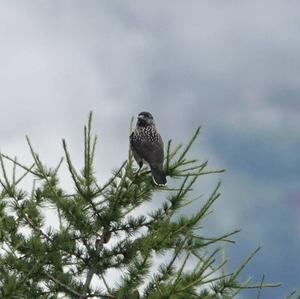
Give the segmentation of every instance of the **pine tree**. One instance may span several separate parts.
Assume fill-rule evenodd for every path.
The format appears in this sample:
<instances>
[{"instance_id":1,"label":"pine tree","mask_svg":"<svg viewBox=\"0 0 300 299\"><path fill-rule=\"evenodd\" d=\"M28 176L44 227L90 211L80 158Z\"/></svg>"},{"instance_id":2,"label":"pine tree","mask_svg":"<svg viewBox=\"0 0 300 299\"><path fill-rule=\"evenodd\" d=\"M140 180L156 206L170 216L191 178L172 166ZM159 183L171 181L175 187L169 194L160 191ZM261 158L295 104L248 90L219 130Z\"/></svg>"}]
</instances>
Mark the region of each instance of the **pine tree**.
<instances>
[{"instance_id":1,"label":"pine tree","mask_svg":"<svg viewBox=\"0 0 300 299\"><path fill-rule=\"evenodd\" d=\"M202 176L224 171L207 171L207 162L201 163L194 159L188 158L189 150L200 132L198 128L186 146L174 146L168 141L166 148L165 170L171 184L177 188L159 187L154 185L148 168L144 167L138 174L130 152L128 158L104 185L100 186L95 175L94 160L96 149L96 138L91 133L92 113L84 130L84 165L82 170L75 170L65 139L63 142L65 157L53 168L45 167L28 138L27 139L33 161L32 165L27 166L18 160L4 154L0 154L0 192L0 298L78 298L129 299L140 298L151 299L224 298L235 298L240 291L247 288L257 288L259 293L263 287L278 286L261 282L253 285L248 281L239 281L239 275L249 261L259 249L255 250L235 271L226 274L224 266L227 262L227 258L221 258L220 249L224 242L233 242L231 238L237 231L214 237L205 237L200 229L203 223L203 219L210 213L212 205L220 197L220 182L206 200L194 198L193 188ZM67 166L75 189L70 194L61 185L59 179L59 169L65 162ZM158 195L161 199L161 206L145 214L135 211ZM44 211L49 208L54 209L58 216L59 224L57 228L46 225L48 215ZM190 215L182 212L182 208L196 200L199 204L199 210ZM26 189L25 179L32 181L32 186ZM113 274L115 282L109 281ZM161 262L157 267L157 257Z\"/></svg>"}]
</instances>

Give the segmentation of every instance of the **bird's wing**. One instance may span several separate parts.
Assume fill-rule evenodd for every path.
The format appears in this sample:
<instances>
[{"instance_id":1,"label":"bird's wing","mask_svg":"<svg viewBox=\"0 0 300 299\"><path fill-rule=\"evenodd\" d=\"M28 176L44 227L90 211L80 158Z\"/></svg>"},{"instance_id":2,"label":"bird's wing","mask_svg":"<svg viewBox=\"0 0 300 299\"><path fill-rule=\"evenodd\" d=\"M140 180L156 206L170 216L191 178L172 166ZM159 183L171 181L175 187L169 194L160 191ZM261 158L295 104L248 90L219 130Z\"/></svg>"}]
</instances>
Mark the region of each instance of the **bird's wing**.
<instances>
[{"instance_id":1,"label":"bird's wing","mask_svg":"<svg viewBox=\"0 0 300 299\"><path fill-rule=\"evenodd\" d=\"M141 156L139 155L135 149L133 135L135 133L131 133L130 138L129 136L130 144L130 148L133 154L133 156L140 168L143 166L143 160Z\"/></svg>"},{"instance_id":2,"label":"bird's wing","mask_svg":"<svg viewBox=\"0 0 300 299\"><path fill-rule=\"evenodd\" d=\"M157 142L141 141L137 142L132 139L131 140L131 145L134 150L141 158L145 160L151 165L160 165L162 166L164 158L164 154L163 143L161 137L159 137L159 142Z\"/></svg>"}]
</instances>

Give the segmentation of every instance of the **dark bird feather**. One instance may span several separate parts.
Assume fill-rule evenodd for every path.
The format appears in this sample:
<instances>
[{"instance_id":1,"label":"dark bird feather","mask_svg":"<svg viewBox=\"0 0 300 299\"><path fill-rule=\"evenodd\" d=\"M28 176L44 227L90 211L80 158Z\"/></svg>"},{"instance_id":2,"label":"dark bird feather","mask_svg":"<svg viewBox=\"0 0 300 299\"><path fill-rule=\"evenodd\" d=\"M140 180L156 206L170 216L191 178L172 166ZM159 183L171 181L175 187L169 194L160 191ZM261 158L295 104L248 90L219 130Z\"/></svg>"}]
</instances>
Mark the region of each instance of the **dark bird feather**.
<instances>
[{"instance_id":1,"label":"dark bird feather","mask_svg":"<svg viewBox=\"0 0 300 299\"><path fill-rule=\"evenodd\" d=\"M149 165L151 169L152 176L155 184L160 185L165 185L167 182L165 174L163 170L164 152L164 148L163 141L160 135L156 129L155 124L153 120L153 116L148 112L142 112L138 115L138 119L135 131L130 135L130 146L134 157L140 168L143 166L143 162L146 161Z\"/></svg>"}]
</instances>

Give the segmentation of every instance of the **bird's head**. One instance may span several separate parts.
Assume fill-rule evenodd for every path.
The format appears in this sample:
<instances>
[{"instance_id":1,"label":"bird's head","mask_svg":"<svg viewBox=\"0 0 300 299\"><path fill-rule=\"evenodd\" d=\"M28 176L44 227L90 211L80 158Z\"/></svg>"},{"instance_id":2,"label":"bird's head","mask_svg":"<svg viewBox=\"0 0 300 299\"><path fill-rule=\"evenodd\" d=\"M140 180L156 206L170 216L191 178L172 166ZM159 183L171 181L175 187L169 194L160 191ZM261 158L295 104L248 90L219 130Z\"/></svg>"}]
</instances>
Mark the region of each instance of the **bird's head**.
<instances>
[{"instance_id":1,"label":"bird's head","mask_svg":"<svg viewBox=\"0 0 300 299\"><path fill-rule=\"evenodd\" d=\"M141 127L154 126L154 122L152 114L148 112L142 112L138 114L137 121L137 126Z\"/></svg>"}]
</instances>

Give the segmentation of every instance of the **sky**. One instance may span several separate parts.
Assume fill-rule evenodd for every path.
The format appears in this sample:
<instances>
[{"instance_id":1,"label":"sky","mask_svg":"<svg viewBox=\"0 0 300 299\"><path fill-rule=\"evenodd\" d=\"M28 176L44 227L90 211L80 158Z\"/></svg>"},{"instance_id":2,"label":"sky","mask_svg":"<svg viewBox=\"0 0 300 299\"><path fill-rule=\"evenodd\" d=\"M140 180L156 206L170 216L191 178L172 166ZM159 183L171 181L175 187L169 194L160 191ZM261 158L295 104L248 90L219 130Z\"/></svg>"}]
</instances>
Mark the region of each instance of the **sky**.
<instances>
[{"instance_id":1,"label":"sky","mask_svg":"<svg viewBox=\"0 0 300 299\"><path fill-rule=\"evenodd\" d=\"M0 0L0 150L12 156L17 155L21 161L30 161L24 135L29 135L35 148L47 163L54 165L62 154L61 139L66 138L76 165L82 165L82 128L91 109L94 113L94 130L99 136L97 163L97 173L101 182L106 181L112 169L117 167L126 159L128 148L128 135L130 119L141 111L151 111L164 140L172 139L176 143L185 142L198 126L202 125L202 133L191 153L202 161L208 159L212 168L226 168L226 174L203 179L199 184L199 192L208 195L218 180L222 180L222 196L208 222L207 230L217 234L241 228L242 232L235 239L237 244L227 249L232 269L260 244L263 248L247 269L244 277L253 276L258 282L265 273L267 281L284 283L280 289L263 291L262 298L281 298L300 285L300 184L300 136L300 59L299 16L300 2L295 0L270 0L234 1L230 0L176 1L122 1L70 0L34 1Z\"/></svg>"}]
</instances>

